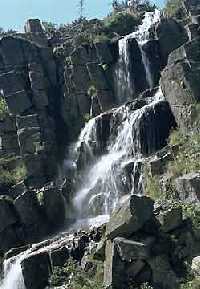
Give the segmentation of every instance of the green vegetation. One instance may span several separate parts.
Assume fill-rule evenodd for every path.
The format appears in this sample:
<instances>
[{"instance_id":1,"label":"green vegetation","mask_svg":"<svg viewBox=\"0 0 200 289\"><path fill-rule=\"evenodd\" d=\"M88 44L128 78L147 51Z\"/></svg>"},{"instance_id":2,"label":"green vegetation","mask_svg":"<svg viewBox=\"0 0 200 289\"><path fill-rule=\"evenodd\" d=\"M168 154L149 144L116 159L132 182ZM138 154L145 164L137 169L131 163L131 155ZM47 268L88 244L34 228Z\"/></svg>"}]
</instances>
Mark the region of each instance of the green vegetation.
<instances>
[{"instance_id":1,"label":"green vegetation","mask_svg":"<svg viewBox=\"0 0 200 289\"><path fill-rule=\"evenodd\" d=\"M145 181L146 179L145 186L145 190L148 196L155 200L163 197L163 193L161 189L159 181L159 177L157 176L152 176L147 167L145 169Z\"/></svg>"},{"instance_id":2,"label":"green vegetation","mask_svg":"<svg viewBox=\"0 0 200 289\"><path fill-rule=\"evenodd\" d=\"M87 122L91 119L89 118L91 118L89 113L86 113L84 116L84 121Z\"/></svg>"},{"instance_id":3,"label":"green vegetation","mask_svg":"<svg viewBox=\"0 0 200 289\"><path fill-rule=\"evenodd\" d=\"M182 1L180 0L167 0L166 5L164 9L164 12L167 17L176 17L176 16L179 12L179 11L182 6Z\"/></svg>"},{"instance_id":4,"label":"green vegetation","mask_svg":"<svg viewBox=\"0 0 200 289\"><path fill-rule=\"evenodd\" d=\"M176 147L173 154L174 160L168 163L168 171L170 175L174 178L175 178L182 175L200 170L200 135L197 133L193 133L188 135L184 135L180 132L178 131L174 131L171 135L170 139L169 144Z\"/></svg>"},{"instance_id":5,"label":"green vegetation","mask_svg":"<svg viewBox=\"0 0 200 289\"><path fill-rule=\"evenodd\" d=\"M137 26L141 23L141 18L140 14L132 14L125 11L121 12L114 12L109 16L105 18L104 23L107 32L112 33L116 33L121 36L128 34L134 31Z\"/></svg>"},{"instance_id":6,"label":"green vegetation","mask_svg":"<svg viewBox=\"0 0 200 289\"><path fill-rule=\"evenodd\" d=\"M166 161L165 166L165 176L167 176L167 182L165 179L166 185L166 191L164 192L161 187L162 175L151 175L150 169L146 164L145 171L145 190L148 195L155 200L160 199L176 199L176 191L173 183L176 178L185 174L200 171L200 135L197 133L193 133L185 135L178 130L176 130L171 133L169 140L169 148L172 154L172 160Z\"/></svg>"},{"instance_id":7,"label":"green vegetation","mask_svg":"<svg viewBox=\"0 0 200 289\"><path fill-rule=\"evenodd\" d=\"M193 227L196 229L200 229L200 205L196 204L182 203L183 213L184 217L189 218L191 219Z\"/></svg>"},{"instance_id":8,"label":"green vegetation","mask_svg":"<svg viewBox=\"0 0 200 289\"><path fill-rule=\"evenodd\" d=\"M96 85L91 85L88 90L88 95L91 97L97 96L97 90L95 86Z\"/></svg>"},{"instance_id":9,"label":"green vegetation","mask_svg":"<svg viewBox=\"0 0 200 289\"><path fill-rule=\"evenodd\" d=\"M4 119L8 114L8 107L6 102L4 98L0 97L0 119Z\"/></svg>"},{"instance_id":10,"label":"green vegetation","mask_svg":"<svg viewBox=\"0 0 200 289\"><path fill-rule=\"evenodd\" d=\"M180 289L199 289L200 287L200 280L199 278L195 278L191 281L189 281L181 285Z\"/></svg>"},{"instance_id":11,"label":"green vegetation","mask_svg":"<svg viewBox=\"0 0 200 289\"><path fill-rule=\"evenodd\" d=\"M70 287L68 288L79 289L100 289L102 288L103 278L103 263L94 261L93 265L87 272L81 269L79 265L72 260L70 260L62 267L54 267L53 272L53 274L51 278L51 286L61 286L65 284L68 284L70 279Z\"/></svg>"},{"instance_id":12,"label":"green vegetation","mask_svg":"<svg viewBox=\"0 0 200 289\"><path fill-rule=\"evenodd\" d=\"M23 163L19 162L18 164L15 156L11 156L9 157L1 158L0 161L0 168L1 172L0 177L0 186L4 185L9 186L15 185L16 184L23 180L26 176L27 173L25 165ZM12 163L10 162L14 162L16 163L12 166L16 167L14 169L9 167L9 163Z\"/></svg>"},{"instance_id":13,"label":"green vegetation","mask_svg":"<svg viewBox=\"0 0 200 289\"><path fill-rule=\"evenodd\" d=\"M193 126L199 127L200 125L200 103L196 103L196 104L192 106L191 111L191 119Z\"/></svg>"},{"instance_id":14,"label":"green vegetation","mask_svg":"<svg viewBox=\"0 0 200 289\"><path fill-rule=\"evenodd\" d=\"M82 45L91 45L97 42L105 42L110 41L116 37L123 36L130 33L134 31L136 27L140 24L145 11L153 11L156 7L148 1L135 1L135 2L132 8L128 6L127 2L123 1L117 1L117 7L113 3L113 11L106 17L102 20L97 19L93 19L89 20L83 17L84 7L85 4L83 0L78 2L79 14L79 18L70 24L66 24L58 26L50 22L43 22L44 29L50 38L55 36L59 38L66 39L65 44L71 46L71 45L75 47Z\"/></svg>"}]
</instances>

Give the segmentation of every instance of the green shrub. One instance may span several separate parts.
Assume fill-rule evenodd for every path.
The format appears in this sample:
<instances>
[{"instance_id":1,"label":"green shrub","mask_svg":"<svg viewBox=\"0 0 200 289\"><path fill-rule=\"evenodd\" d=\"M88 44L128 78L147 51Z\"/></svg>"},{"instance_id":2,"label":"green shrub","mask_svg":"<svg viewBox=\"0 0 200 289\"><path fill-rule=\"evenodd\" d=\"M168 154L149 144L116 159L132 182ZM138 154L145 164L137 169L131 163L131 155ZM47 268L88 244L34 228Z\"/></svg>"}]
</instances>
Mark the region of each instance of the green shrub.
<instances>
[{"instance_id":1,"label":"green shrub","mask_svg":"<svg viewBox=\"0 0 200 289\"><path fill-rule=\"evenodd\" d=\"M134 31L137 26L141 23L141 19L140 16L125 12L118 12L114 13L114 11L112 14L104 19L104 23L105 27L109 33L116 33L120 35L121 36L128 34Z\"/></svg>"},{"instance_id":2,"label":"green shrub","mask_svg":"<svg viewBox=\"0 0 200 289\"><path fill-rule=\"evenodd\" d=\"M155 200L160 199L162 199L164 196L163 191L162 193L161 187L159 181L159 176L152 176L150 171L146 164L144 172L145 176L145 191L148 196Z\"/></svg>"},{"instance_id":3,"label":"green shrub","mask_svg":"<svg viewBox=\"0 0 200 289\"><path fill-rule=\"evenodd\" d=\"M0 185L9 185L11 186L16 184L21 181L25 179L27 173L25 165L22 164L18 166L13 170L10 170L3 167L1 167L0 172Z\"/></svg>"},{"instance_id":4,"label":"green shrub","mask_svg":"<svg viewBox=\"0 0 200 289\"><path fill-rule=\"evenodd\" d=\"M97 96L97 90L95 86L96 85L91 85L88 90L88 95L91 97Z\"/></svg>"},{"instance_id":5,"label":"green shrub","mask_svg":"<svg viewBox=\"0 0 200 289\"><path fill-rule=\"evenodd\" d=\"M89 113L86 113L84 116L84 121L87 122L91 119L89 118L91 118Z\"/></svg>"},{"instance_id":6,"label":"green shrub","mask_svg":"<svg viewBox=\"0 0 200 289\"><path fill-rule=\"evenodd\" d=\"M182 0L167 0L165 8L164 7L164 12L167 17L176 17L176 16L179 12L182 6Z\"/></svg>"},{"instance_id":7,"label":"green shrub","mask_svg":"<svg viewBox=\"0 0 200 289\"><path fill-rule=\"evenodd\" d=\"M51 286L60 286L68 284L70 278L70 287L67 288L76 289L102 289L103 279L103 263L99 262L95 262L97 266L94 272L93 268L86 272L80 268L80 266L72 260L71 259L62 267L54 267L52 276L51 277Z\"/></svg>"},{"instance_id":8,"label":"green shrub","mask_svg":"<svg viewBox=\"0 0 200 289\"><path fill-rule=\"evenodd\" d=\"M6 102L1 96L0 99L0 119L4 119L8 114L8 107Z\"/></svg>"},{"instance_id":9,"label":"green shrub","mask_svg":"<svg viewBox=\"0 0 200 289\"><path fill-rule=\"evenodd\" d=\"M110 39L110 37L104 33L100 33L102 34L99 34L95 36L93 42L95 43L97 43L102 42L100 43L104 42L108 42Z\"/></svg>"}]
</instances>

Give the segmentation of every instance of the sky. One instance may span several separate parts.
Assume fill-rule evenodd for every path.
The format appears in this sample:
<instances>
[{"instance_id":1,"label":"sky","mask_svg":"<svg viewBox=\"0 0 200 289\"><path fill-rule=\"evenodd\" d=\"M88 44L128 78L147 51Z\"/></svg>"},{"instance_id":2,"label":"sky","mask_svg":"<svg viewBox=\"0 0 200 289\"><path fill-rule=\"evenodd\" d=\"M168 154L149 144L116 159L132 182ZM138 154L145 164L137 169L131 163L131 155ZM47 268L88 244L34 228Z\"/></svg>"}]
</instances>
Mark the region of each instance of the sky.
<instances>
[{"instance_id":1,"label":"sky","mask_svg":"<svg viewBox=\"0 0 200 289\"><path fill-rule=\"evenodd\" d=\"M4 30L13 29L19 31L23 31L23 27L26 20L30 18L38 18L44 21L49 21L58 24L64 24L70 22L78 17L78 4L79 0L0 0L0 25ZM88 18L101 18L108 14L111 4L112 0L85 0L85 16ZM159 1L164 1L162 0L156 0Z\"/></svg>"}]
</instances>

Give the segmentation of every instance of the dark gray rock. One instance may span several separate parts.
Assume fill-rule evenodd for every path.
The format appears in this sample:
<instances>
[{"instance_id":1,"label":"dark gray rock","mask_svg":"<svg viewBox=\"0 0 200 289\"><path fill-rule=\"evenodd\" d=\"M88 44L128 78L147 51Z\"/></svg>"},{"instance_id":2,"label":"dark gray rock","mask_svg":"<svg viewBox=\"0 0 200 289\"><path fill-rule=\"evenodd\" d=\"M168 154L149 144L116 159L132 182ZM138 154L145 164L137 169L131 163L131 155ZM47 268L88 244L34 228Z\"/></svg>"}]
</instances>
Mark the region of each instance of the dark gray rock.
<instances>
[{"instance_id":1,"label":"dark gray rock","mask_svg":"<svg viewBox=\"0 0 200 289\"><path fill-rule=\"evenodd\" d=\"M149 220L150 220L153 214L153 202L150 198L146 197L141 197L134 195L124 202L119 208L114 211L111 217L109 222L106 227L106 234L107 238L113 239L116 237L128 237L132 235L132 234L142 228L145 223Z\"/></svg>"},{"instance_id":2,"label":"dark gray rock","mask_svg":"<svg viewBox=\"0 0 200 289\"><path fill-rule=\"evenodd\" d=\"M29 19L26 23L24 29L25 29L25 33L42 33L43 31L43 29L39 19Z\"/></svg>"},{"instance_id":3,"label":"dark gray rock","mask_svg":"<svg viewBox=\"0 0 200 289\"><path fill-rule=\"evenodd\" d=\"M69 252L68 248L67 248L64 246L62 247L51 251L50 256L52 265L55 266L63 266L65 264L69 257Z\"/></svg>"},{"instance_id":4,"label":"dark gray rock","mask_svg":"<svg viewBox=\"0 0 200 289\"><path fill-rule=\"evenodd\" d=\"M162 230L165 232L169 232L174 230L181 226L183 224L183 220L182 209L181 207L176 207L178 208L172 208L165 211L164 210L160 213L158 217L157 217L161 225Z\"/></svg>"},{"instance_id":5,"label":"dark gray rock","mask_svg":"<svg viewBox=\"0 0 200 289\"><path fill-rule=\"evenodd\" d=\"M39 127L38 116L37 114L33 114L31 115L21 116L17 116L17 117L16 121L18 130L24 128L28 128Z\"/></svg>"},{"instance_id":6,"label":"dark gray rock","mask_svg":"<svg viewBox=\"0 0 200 289\"><path fill-rule=\"evenodd\" d=\"M129 240L121 237L116 237L113 242L114 242L115 245L119 255L122 260L123 261L130 262L134 260L147 260L149 257L150 259L151 251L151 247L153 243L155 240L154 238L150 238L142 242L138 242L133 240Z\"/></svg>"},{"instance_id":7,"label":"dark gray rock","mask_svg":"<svg viewBox=\"0 0 200 289\"><path fill-rule=\"evenodd\" d=\"M21 265L22 269L23 279L24 277L24 283L27 289L42 289L47 288L45 287L49 285L49 278L51 273L51 269L50 260L48 252L43 251L45 252L37 253L37 252L30 255L22 261Z\"/></svg>"},{"instance_id":8,"label":"dark gray rock","mask_svg":"<svg viewBox=\"0 0 200 289\"><path fill-rule=\"evenodd\" d=\"M21 155L29 154L33 154L37 152L37 148L38 146L41 142L40 128L38 127L28 127L30 128L25 128L18 130L17 134L18 134L19 145L20 147Z\"/></svg>"},{"instance_id":9,"label":"dark gray rock","mask_svg":"<svg viewBox=\"0 0 200 289\"><path fill-rule=\"evenodd\" d=\"M175 180L175 184L176 190L180 199L184 201L192 202L196 202L195 203L200 201L200 173L189 173L191 174L187 174L180 177Z\"/></svg>"},{"instance_id":10,"label":"dark gray rock","mask_svg":"<svg viewBox=\"0 0 200 289\"><path fill-rule=\"evenodd\" d=\"M26 191L26 192L19 196L14 202L15 207L17 212L24 227L24 231L26 235L26 239L29 240L37 240L43 236L45 236L47 232L48 228L46 216L44 214L41 208L35 193L34 191Z\"/></svg>"},{"instance_id":11,"label":"dark gray rock","mask_svg":"<svg viewBox=\"0 0 200 289\"><path fill-rule=\"evenodd\" d=\"M64 224L65 220L65 209L66 211L65 204L65 200L62 194L61 190L57 189L59 188L54 187L54 188L45 189L43 193L43 206L45 210L47 217L51 225L57 228L58 228Z\"/></svg>"},{"instance_id":12,"label":"dark gray rock","mask_svg":"<svg viewBox=\"0 0 200 289\"><path fill-rule=\"evenodd\" d=\"M196 108L196 104L200 101L199 91L200 87L199 76L200 78L200 63L199 65L200 53L199 45L200 41L198 37L192 41L187 43L176 50L170 54L168 64L162 73L161 82L162 89L164 94L170 105L175 117L177 123L182 130L186 130L190 129L195 125L196 119L194 115L194 112Z\"/></svg>"},{"instance_id":13,"label":"dark gray rock","mask_svg":"<svg viewBox=\"0 0 200 289\"><path fill-rule=\"evenodd\" d=\"M177 20L171 19L163 18L159 23L156 28L156 35L158 39L158 41L160 45L160 50L162 58L163 65L166 65L168 57L171 52L179 47L188 41L188 37L187 32L183 26L179 23L175 21Z\"/></svg>"},{"instance_id":14,"label":"dark gray rock","mask_svg":"<svg viewBox=\"0 0 200 289\"><path fill-rule=\"evenodd\" d=\"M164 255L161 255L151 259L147 262L149 263L152 270L152 274L153 284L155 287L166 289L177 288L178 284L178 279L176 275L172 269L168 258Z\"/></svg>"},{"instance_id":15,"label":"dark gray rock","mask_svg":"<svg viewBox=\"0 0 200 289\"><path fill-rule=\"evenodd\" d=\"M0 233L4 231L8 226L15 224L18 220L16 211L12 200L8 199L7 197L1 196L0 197Z\"/></svg>"}]
</instances>

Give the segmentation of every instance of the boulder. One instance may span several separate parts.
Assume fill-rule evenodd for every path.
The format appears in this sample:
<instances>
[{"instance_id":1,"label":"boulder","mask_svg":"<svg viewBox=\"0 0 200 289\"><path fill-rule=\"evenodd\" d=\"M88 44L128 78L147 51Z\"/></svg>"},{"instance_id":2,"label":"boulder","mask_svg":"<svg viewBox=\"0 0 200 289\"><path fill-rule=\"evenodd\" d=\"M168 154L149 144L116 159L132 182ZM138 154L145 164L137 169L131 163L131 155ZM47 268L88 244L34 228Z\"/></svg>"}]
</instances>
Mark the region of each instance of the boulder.
<instances>
[{"instance_id":1,"label":"boulder","mask_svg":"<svg viewBox=\"0 0 200 289\"><path fill-rule=\"evenodd\" d=\"M18 220L16 211L14 206L13 201L8 198L4 196L0 196L0 233L4 231L8 226L15 224Z\"/></svg>"},{"instance_id":2,"label":"boulder","mask_svg":"<svg viewBox=\"0 0 200 289\"><path fill-rule=\"evenodd\" d=\"M1 137L1 148L4 153L9 153L7 154L14 153L15 155L19 155L19 151L20 151L18 140L16 132L15 133L11 133L5 134Z\"/></svg>"},{"instance_id":3,"label":"boulder","mask_svg":"<svg viewBox=\"0 0 200 289\"><path fill-rule=\"evenodd\" d=\"M17 116L17 117L16 121L18 130L25 128L29 128L38 127L40 126L38 122L38 115L36 114L30 114L32 115L21 116Z\"/></svg>"},{"instance_id":4,"label":"boulder","mask_svg":"<svg viewBox=\"0 0 200 289\"><path fill-rule=\"evenodd\" d=\"M36 153L38 145L41 143L40 127L30 127L28 128L24 128L17 131L19 143L20 149L22 155L28 154L32 154Z\"/></svg>"},{"instance_id":5,"label":"boulder","mask_svg":"<svg viewBox=\"0 0 200 289\"><path fill-rule=\"evenodd\" d=\"M170 105L175 118L178 125L184 131L192 128L197 120L195 114L197 104L200 100L199 90L200 88L200 84L199 80L200 76L200 39L198 38L185 44L170 54L168 63L167 67L163 70L161 80L161 84L162 90L166 98ZM196 114L199 112L197 110ZM197 127L198 130L198 124Z\"/></svg>"},{"instance_id":6,"label":"boulder","mask_svg":"<svg viewBox=\"0 0 200 289\"><path fill-rule=\"evenodd\" d=\"M151 268L152 272L153 286L155 286L155 288L169 289L173 288L177 288L178 284L178 279L176 275L172 269L169 261L168 257L164 255L160 255L148 261L149 264Z\"/></svg>"},{"instance_id":7,"label":"boulder","mask_svg":"<svg viewBox=\"0 0 200 289\"><path fill-rule=\"evenodd\" d=\"M34 191L27 191L15 199L14 203L15 207L22 223L23 224L27 239L30 240L39 240L37 239L42 237L40 236L45 236L47 232L48 229L46 217L42 211L35 193Z\"/></svg>"},{"instance_id":8,"label":"boulder","mask_svg":"<svg viewBox=\"0 0 200 289\"><path fill-rule=\"evenodd\" d=\"M70 255L69 254L69 249L67 247L63 246L63 247L53 250L50 252L50 256L51 262L53 266L63 266L66 262L68 259Z\"/></svg>"},{"instance_id":9,"label":"boulder","mask_svg":"<svg viewBox=\"0 0 200 289\"><path fill-rule=\"evenodd\" d=\"M32 104L26 91L25 90L21 90L7 96L6 99L8 107L10 112L16 115L24 113L26 111L32 107Z\"/></svg>"},{"instance_id":10,"label":"boulder","mask_svg":"<svg viewBox=\"0 0 200 289\"><path fill-rule=\"evenodd\" d=\"M49 188L44 190L43 195L43 206L50 224L51 224L51 226L58 228L64 224L65 220L65 200L62 194L61 190L57 189L59 188L53 187L55 188Z\"/></svg>"},{"instance_id":11,"label":"boulder","mask_svg":"<svg viewBox=\"0 0 200 289\"><path fill-rule=\"evenodd\" d=\"M145 196L144 197L140 197L135 195L131 195L118 209L115 210L111 216L110 221L107 225L106 228L106 234L107 238L113 239L117 237L128 237L132 235L132 234L142 228L145 223L152 218L153 214L153 207L154 201L149 198Z\"/></svg>"},{"instance_id":12,"label":"boulder","mask_svg":"<svg viewBox=\"0 0 200 289\"><path fill-rule=\"evenodd\" d=\"M161 229L166 233L174 230L179 227L183 224L183 219L182 208L180 207L176 207L178 208L171 208L165 211L166 210L161 211L157 218L158 218L159 221L161 225Z\"/></svg>"},{"instance_id":13,"label":"boulder","mask_svg":"<svg viewBox=\"0 0 200 289\"><path fill-rule=\"evenodd\" d=\"M2 120L0 120L0 135L6 134L9 133L16 133L16 120L15 116L10 116L10 115L8 116Z\"/></svg>"},{"instance_id":14,"label":"boulder","mask_svg":"<svg viewBox=\"0 0 200 289\"><path fill-rule=\"evenodd\" d=\"M156 28L156 36L157 36L160 47L161 57L162 57L163 65L166 65L169 54L180 46L188 41L188 37L187 32L183 26L174 19L170 18L163 18L158 24Z\"/></svg>"},{"instance_id":15,"label":"boulder","mask_svg":"<svg viewBox=\"0 0 200 289\"><path fill-rule=\"evenodd\" d=\"M175 180L175 184L176 190L180 199L184 201L193 202L195 203L200 201L200 173L190 173L180 177Z\"/></svg>"},{"instance_id":16,"label":"boulder","mask_svg":"<svg viewBox=\"0 0 200 289\"><path fill-rule=\"evenodd\" d=\"M27 33L42 33L44 32L41 24L39 19L29 19L26 23L24 29L26 34Z\"/></svg>"},{"instance_id":17,"label":"boulder","mask_svg":"<svg viewBox=\"0 0 200 289\"><path fill-rule=\"evenodd\" d=\"M49 278L51 273L51 269L50 260L48 252L44 252L37 253L39 252L37 252L27 256L21 263L23 277L24 279L24 283L27 289L45 289L49 284Z\"/></svg>"},{"instance_id":18,"label":"boulder","mask_svg":"<svg viewBox=\"0 0 200 289\"><path fill-rule=\"evenodd\" d=\"M115 245L119 255L122 260L123 261L127 262L131 262L134 260L147 260L149 257L150 259L151 251L151 247L154 241L155 241L154 238L150 238L142 242L143 241L140 242L128 239L126 239L122 237L116 237L113 242L114 242Z\"/></svg>"}]
</instances>

